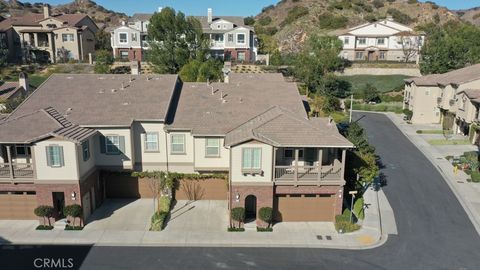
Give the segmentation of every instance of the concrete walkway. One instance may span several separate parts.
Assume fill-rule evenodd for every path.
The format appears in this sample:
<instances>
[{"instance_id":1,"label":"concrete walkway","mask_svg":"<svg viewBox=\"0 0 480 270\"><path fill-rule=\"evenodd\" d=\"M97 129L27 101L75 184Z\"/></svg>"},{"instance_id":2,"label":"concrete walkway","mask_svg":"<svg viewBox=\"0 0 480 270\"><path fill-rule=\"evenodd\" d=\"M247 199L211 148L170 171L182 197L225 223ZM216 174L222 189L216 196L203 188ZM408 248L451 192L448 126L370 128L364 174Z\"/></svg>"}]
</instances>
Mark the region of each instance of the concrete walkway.
<instances>
[{"instance_id":1,"label":"concrete walkway","mask_svg":"<svg viewBox=\"0 0 480 270\"><path fill-rule=\"evenodd\" d=\"M442 175L444 179L451 189L459 201L469 217L478 233L480 234L480 183L467 182L468 175L461 171L454 173L452 164L444 158L447 153L459 154L468 151L478 150L477 147L460 145L456 146L432 146L426 141L427 137L417 134L416 131L421 128L416 125L407 124L399 114L387 113L387 115L392 121L406 136L435 166Z\"/></svg>"}]
</instances>

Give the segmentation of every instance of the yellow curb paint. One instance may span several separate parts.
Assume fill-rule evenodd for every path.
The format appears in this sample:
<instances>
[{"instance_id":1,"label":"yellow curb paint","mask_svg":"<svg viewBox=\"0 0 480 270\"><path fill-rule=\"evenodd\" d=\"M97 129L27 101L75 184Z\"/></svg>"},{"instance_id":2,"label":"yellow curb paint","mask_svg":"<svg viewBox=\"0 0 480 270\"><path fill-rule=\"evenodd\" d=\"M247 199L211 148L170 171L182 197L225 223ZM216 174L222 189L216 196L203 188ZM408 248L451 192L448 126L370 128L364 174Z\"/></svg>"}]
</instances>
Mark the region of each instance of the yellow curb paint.
<instances>
[{"instance_id":1,"label":"yellow curb paint","mask_svg":"<svg viewBox=\"0 0 480 270\"><path fill-rule=\"evenodd\" d=\"M375 242L373 237L369 235L363 235L358 237L358 241L363 244L373 244Z\"/></svg>"}]
</instances>

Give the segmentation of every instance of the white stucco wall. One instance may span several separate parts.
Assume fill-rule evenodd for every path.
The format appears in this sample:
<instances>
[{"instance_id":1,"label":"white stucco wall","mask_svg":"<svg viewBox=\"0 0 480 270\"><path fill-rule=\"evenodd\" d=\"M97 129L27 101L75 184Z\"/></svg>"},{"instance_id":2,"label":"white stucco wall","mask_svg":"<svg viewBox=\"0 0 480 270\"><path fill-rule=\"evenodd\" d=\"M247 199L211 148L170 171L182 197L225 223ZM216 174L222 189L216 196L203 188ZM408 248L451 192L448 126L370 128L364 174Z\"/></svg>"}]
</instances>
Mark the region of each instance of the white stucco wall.
<instances>
[{"instance_id":1,"label":"white stucco wall","mask_svg":"<svg viewBox=\"0 0 480 270\"><path fill-rule=\"evenodd\" d=\"M211 138L218 138L220 141L220 157L206 157L206 137L195 137L194 140L195 152L195 168L197 171L206 170L225 170L223 171L229 170L229 149L224 147L224 138L216 137L208 137Z\"/></svg>"},{"instance_id":2,"label":"white stucco wall","mask_svg":"<svg viewBox=\"0 0 480 270\"><path fill-rule=\"evenodd\" d=\"M194 173L194 138L190 132L168 132L167 135L167 143L168 163L169 171L175 172L186 173ZM183 134L185 137L185 153L180 154L172 153L171 148L171 138L172 134Z\"/></svg>"},{"instance_id":3,"label":"white stucco wall","mask_svg":"<svg viewBox=\"0 0 480 270\"><path fill-rule=\"evenodd\" d=\"M125 137L125 152L118 155L103 154L101 153L100 140L98 134L95 138L96 143L97 147L91 152L95 154L96 161L98 166L114 167L128 169L132 168L133 163L132 162L132 145L130 129L124 128L125 129L115 128L108 129L103 129L98 130L103 136L112 135L117 135Z\"/></svg>"},{"instance_id":4,"label":"white stucco wall","mask_svg":"<svg viewBox=\"0 0 480 270\"><path fill-rule=\"evenodd\" d=\"M86 174L90 172L95 167L96 163L96 155L94 154L94 150L99 147L95 142L94 137L92 137L88 139L90 152L90 158L86 161L83 160L83 152L82 145L80 144L76 145L77 151L77 159L79 163L79 173L81 179L83 176L87 176Z\"/></svg>"},{"instance_id":5,"label":"white stucco wall","mask_svg":"<svg viewBox=\"0 0 480 270\"><path fill-rule=\"evenodd\" d=\"M54 138L47 140L36 143L33 148L35 159L35 165L36 171L37 181L41 182L43 180L67 180L78 181L79 177L77 165L77 161L76 144L72 142ZM60 167L49 167L47 164L47 158L46 147L52 145L63 146L64 166Z\"/></svg>"},{"instance_id":6,"label":"white stucco wall","mask_svg":"<svg viewBox=\"0 0 480 270\"><path fill-rule=\"evenodd\" d=\"M140 170L145 171L162 170L166 170L167 157L166 138L166 134L164 130L164 124L159 122L135 122L133 125L133 148L135 152L135 167ZM145 136L147 132L153 132L158 134L158 151L150 152L145 150Z\"/></svg>"}]
</instances>

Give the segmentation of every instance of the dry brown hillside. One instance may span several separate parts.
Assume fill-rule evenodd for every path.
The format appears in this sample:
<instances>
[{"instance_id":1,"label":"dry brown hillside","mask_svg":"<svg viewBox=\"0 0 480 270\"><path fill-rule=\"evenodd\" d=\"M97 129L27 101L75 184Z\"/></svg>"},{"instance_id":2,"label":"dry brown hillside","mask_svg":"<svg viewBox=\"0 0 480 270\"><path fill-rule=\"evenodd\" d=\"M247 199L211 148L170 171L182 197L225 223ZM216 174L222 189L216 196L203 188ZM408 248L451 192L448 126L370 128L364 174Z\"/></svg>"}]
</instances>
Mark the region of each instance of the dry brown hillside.
<instances>
[{"instance_id":1,"label":"dry brown hillside","mask_svg":"<svg viewBox=\"0 0 480 270\"><path fill-rule=\"evenodd\" d=\"M468 22L472 23L478 26L480 26L480 7L475 7L477 8L474 8L466 10L460 10L456 11L456 12L461 19Z\"/></svg>"},{"instance_id":2,"label":"dry brown hillside","mask_svg":"<svg viewBox=\"0 0 480 270\"><path fill-rule=\"evenodd\" d=\"M303 42L309 33L335 33L335 30L344 29L363 23L384 18L387 16L393 16L395 20L414 27L418 25L430 22L443 23L450 20L460 20L455 12L451 11L444 7L439 6L432 2L422 3L412 0L314 0L282 0L277 5L264 8L261 14L257 15L255 25L260 33L274 34L273 38L278 42L279 46L282 51L296 51Z\"/></svg>"}]
</instances>

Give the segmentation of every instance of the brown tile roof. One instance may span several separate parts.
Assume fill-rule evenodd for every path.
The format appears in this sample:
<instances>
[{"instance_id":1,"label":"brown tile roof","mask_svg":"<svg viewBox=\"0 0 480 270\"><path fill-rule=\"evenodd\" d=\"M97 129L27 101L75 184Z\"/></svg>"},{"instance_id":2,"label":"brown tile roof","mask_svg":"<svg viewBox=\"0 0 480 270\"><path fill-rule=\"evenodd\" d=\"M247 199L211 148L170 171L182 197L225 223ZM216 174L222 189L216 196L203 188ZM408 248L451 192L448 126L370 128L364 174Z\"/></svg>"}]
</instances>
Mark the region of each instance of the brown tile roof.
<instances>
[{"instance_id":1,"label":"brown tile roof","mask_svg":"<svg viewBox=\"0 0 480 270\"><path fill-rule=\"evenodd\" d=\"M239 26L246 27L244 23L244 18L240 16L213 16L213 18L212 22L214 22L222 19L230 22L239 27ZM210 25L208 22L208 17L206 16L193 16L198 20L199 20L201 24L203 29L210 29Z\"/></svg>"},{"instance_id":2,"label":"brown tile roof","mask_svg":"<svg viewBox=\"0 0 480 270\"><path fill-rule=\"evenodd\" d=\"M45 19L43 14L29 14L27 15L10 17L0 22L0 30L5 30L13 26L40 26L39 22ZM68 26L77 27L77 24L86 17L89 15L83 14L60 14L62 15L57 15L50 17L67 23L63 26Z\"/></svg>"},{"instance_id":3,"label":"brown tile roof","mask_svg":"<svg viewBox=\"0 0 480 270\"><path fill-rule=\"evenodd\" d=\"M279 106L274 106L263 113L244 123L226 134L225 141L225 146L232 146L250 140L257 140L278 147L339 147L352 148L353 144L343 137L339 133L334 122L330 122L327 118L315 118L309 119L300 117Z\"/></svg>"},{"instance_id":4,"label":"brown tile roof","mask_svg":"<svg viewBox=\"0 0 480 270\"><path fill-rule=\"evenodd\" d=\"M61 21L66 22L66 25L71 26L78 26L78 23L85 18L89 16L85 14L80 14L76 13L78 14L63 14L54 16L51 18L57 19Z\"/></svg>"},{"instance_id":5,"label":"brown tile roof","mask_svg":"<svg viewBox=\"0 0 480 270\"><path fill-rule=\"evenodd\" d=\"M480 89L466 89L456 93L458 94L465 93L465 94L471 101L476 103L480 103Z\"/></svg>"},{"instance_id":6,"label":"brown tile roof","mask_svg":"<svg viewBox=\"0 0 480 270\"><path fill-rule=\"evenodd\" d=\"M32 113L47 107L52 107L62 113L69 111L67 119L73 123L84 126L107 126L111 125L124 126L129 126L133 120L156 120L161 121L165 119L175 89L177 85L177 75L143 75L91 74L53 74L36 90L10 115L9 119Z\"/></svg>"},{"instance_id":7,"label":"brown tile roof","mask_svg":"<svg viewBox=\"0 0 480 270\"><path fill-rule=\"evenodd\" d=\"M136 20L141 21L149 21L153 15L152 13L136 13L132 15L131 19L132 21Z\"/></svg>"},{"instance_id":8,"label":"brown tile roof","mask_svg":"<svg viewBox=\"0 0 480 270\"><path fill-rule=\"evenodd\" d=\"M433 74L425 76L415 78L407 79L406 82L413 82L419 86L429 86L442 85L457 84L457 85L480 79L480 64L470 66L455 70L442 74Z\"/></svg>"},{"instance_id":9,"label":"brown tile roof","mask_svg":"<svg viewBox=\"0 0 480 270\"><path fill-rule=\"evenodd\" d=\"M267 109L275 105L284 107L300 117L307 117L306 113L301 97L295 84L286 82L281 74L240 74L232 73L230 76L230 83L212 83L210 87L205 83L184 83L173 120L173 123L166 128L171 129L177 129L192 130L193 135L223 135L241 124L263 112ZM222 102L220 97L222 93L226 102ZM214 93L212 96L212 87Z\"/></svg>"},{"instance_id":10,"label":"brown tile roof","mask_svg":"<svg viewBox=\"0 0 480 270\"><path fill-rule=\"evenodd\" d=\"M17 92L22 90L24 88L20 87L18 82L6 82L1 85L0 86L0 101L9 99L9 98L17 93Z\"/></svg>"}]
</instances>

